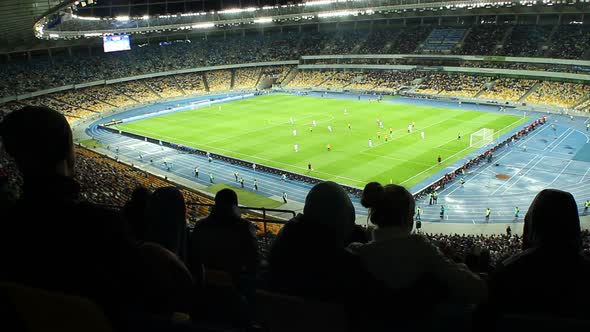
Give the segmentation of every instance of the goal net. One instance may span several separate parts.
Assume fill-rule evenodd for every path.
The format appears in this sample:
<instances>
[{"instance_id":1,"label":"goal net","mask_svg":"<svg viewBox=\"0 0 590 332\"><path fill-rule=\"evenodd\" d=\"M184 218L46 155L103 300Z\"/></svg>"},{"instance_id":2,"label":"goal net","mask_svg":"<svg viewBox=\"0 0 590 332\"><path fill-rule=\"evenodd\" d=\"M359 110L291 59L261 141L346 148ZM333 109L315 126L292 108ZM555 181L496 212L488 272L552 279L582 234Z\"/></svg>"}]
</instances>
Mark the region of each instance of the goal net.
<instances>
[{"instance_id":1,"label":"goal net","mask_svg":"<svg viewBox=\"0 0 590 332\"><path fill-rule=\"evenodd\" d=\"M494 138L494 130L492 129L487 128L483 128L479 130L470 135L470 147L482 147L493 142Z\"/></svg>"}]
</instances>

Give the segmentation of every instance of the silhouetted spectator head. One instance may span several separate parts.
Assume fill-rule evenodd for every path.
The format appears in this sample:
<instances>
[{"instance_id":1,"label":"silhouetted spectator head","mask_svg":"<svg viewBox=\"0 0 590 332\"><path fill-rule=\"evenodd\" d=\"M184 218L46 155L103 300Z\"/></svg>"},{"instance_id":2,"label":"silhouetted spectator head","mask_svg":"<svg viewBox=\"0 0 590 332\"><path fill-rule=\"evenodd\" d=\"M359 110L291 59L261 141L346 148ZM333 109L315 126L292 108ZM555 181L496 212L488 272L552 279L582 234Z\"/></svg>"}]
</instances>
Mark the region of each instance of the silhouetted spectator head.
<instances>
[{"instance_id":1,"label":"silhouetted spectator head","mask_svg":"<svg viewBox=\"0 0 590 332\"><path fill-rule=\"evenodd\" d=\"M212 210L212 215L230 215L239 216L240 214L238 207L238 197L236 192L231 189L226 188L217 192L215 199L215 204Z\"/></svg>"},{"instance_id":2,"label":"silhouetted spectator head","mask_svg":"<svg viewBox=\"0 0 590 332\"><path fill-rule=\"evenodd\" d=\"M225 208L238 205L238 197L236 192L230 189L226 188L221 190L216 194L215 199L215 205L216 207Z\"/></svg>"},{"instance_id":3,"label":"silhouetted spectator head","mask_svg":"<svg viewBox=\"0 0 590 332\"><path fill-rule=\"evenodd\" d=\"M74 155L72 133L68 122L62 114L47 107L35 106L28 106L12 112L6 116L0 125L0 137L2 137L3 145L8 154L14 158L25 178L58 174L68 176L73 176L74 166Z\"/></svg>"},{"instance_id":4,"label":"silhouetted spectator head","mask_svg":"<svg viewBox=\"0 0 590 332\"><path fill-rule=\"evenodd\" d=\"M149 199L151 194L150 190L142 186L138 187L132 192L130 200L124 205L123 212L124 216L130 225L136 239L141 241L145 240L146 231L148 226L147 221L147 211L146 211Z\"/></svg>"},{"instance_id":5,"label":"silhouetted spectator head","mask_svg":"<svg viewBox=\"0 0 590 332\"><path fill-rule=\"evenodd\" d=\"M184 197L180 191L175 187L163 187L156 189L148 200L147 211L147 217L148 223L146 235L146 240L157 243L174 253L184 260L186 256L186 209Z\"/></svg>"},{"instance_id":6,"label":"silhouetted spectator head","mask_svg":"<svg viewBox=\"0 0 590 332\"><path fill-rule=\"evenodd\" d=\"M523 248L527 249L540 246L550 246L558 248L570 248L581 250L580 222L576 203L574 198L569 192L553 189L545 189L538 193L532 203L525 217L525 221L523 231Z\"/></svg>"},{"instance_id":7,"label":"silhouetted spectator head","mask_svg":"<svg viewBox=\"0 0 590 332\"><path fill-rule=\"evenodd\" d=\"M365 187L361 199L361 204L369 209L370 221L379 227L397 227L409 232L413 229L413 216L415 208L415 201L413 197L404 187L394 184L390 184L383 186L377 182L370 182Z\"/></svg>"},{"instance_id":8,"label":"silhouetted spectator head","mask_svg":"<svg viewBox=\"0 0 590 332\"><path fill-rule=\"evenodd\" d=\"M351 236L355 226L355 210L349 196L341 186L331 181L327 181L315 185L309 192L306 198L303 213L305 219L310 222L321 225L332 234L338 244L344 245Z\"/></svg>"}]
</instances>

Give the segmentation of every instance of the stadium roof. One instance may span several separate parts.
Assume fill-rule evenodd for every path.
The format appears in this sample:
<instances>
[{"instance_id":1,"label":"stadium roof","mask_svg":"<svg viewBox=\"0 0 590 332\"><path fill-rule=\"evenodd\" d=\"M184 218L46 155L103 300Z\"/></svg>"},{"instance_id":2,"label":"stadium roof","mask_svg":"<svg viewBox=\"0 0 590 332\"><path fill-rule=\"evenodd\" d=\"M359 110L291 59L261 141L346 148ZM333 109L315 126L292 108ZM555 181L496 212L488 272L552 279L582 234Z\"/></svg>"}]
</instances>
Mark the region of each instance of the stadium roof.
<instances>
[{"instance_id":1,"label":"stadium roof","mask_svg":"<svg viewBox=\"0 0 590 332\"><path fill-rule=\"evenodd\" d=\"M66 2L74 2L74 0L0 0L0 52L19 49L31 49L37 46L40 48L54 46L60 42L41 40L34 37L33 26L35 21L51 8ZM290 2L299 2L303 0L292 0L288 1L282 0L148 0L93 0L98 5L97 14L102 14L101 9L107 8L109 9L131 11L136 10L145 10L149 7L150 12L159 12L167 10L179 10L186 9L191 10L203 8L207 10L221 8L255 6L260 6ZM141 6L141 4L151 4L148 6Z\"/></svg>"},{"instance_id":2,"label":"stadium roof","mask_svg":"<svg viewBox=\"0 0 590 332\"><path fill-rule=\"evenodd\" d=\"M0 0L0 45L15 45L33 42L35 38L32 28L34 21L50 8L57 5L60 1L54 0Z\"/></svg>"}]
</instances>

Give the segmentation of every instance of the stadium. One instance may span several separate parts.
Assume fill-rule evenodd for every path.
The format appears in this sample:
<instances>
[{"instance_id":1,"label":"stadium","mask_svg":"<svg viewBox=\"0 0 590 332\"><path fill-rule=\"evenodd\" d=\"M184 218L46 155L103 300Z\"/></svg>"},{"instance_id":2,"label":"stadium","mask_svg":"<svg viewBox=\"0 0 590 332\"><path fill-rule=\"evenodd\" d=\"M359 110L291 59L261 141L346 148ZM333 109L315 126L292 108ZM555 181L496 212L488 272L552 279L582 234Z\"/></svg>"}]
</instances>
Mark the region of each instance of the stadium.
<instances>
[{"instance_id":1,"label":"stadium","mask_svg":"<svg viewBox=\"0 0 590 332\"><path fill-rule=\"evenodd\" d=\"M79 220L77 204L88 204L115 214L130 233L132 247L154 272L153 296L143 300L148 312L111 311L110 301L119 301L119 292L102 296L8 273L0 274L8 293L22 297L23 286L79 296L97 311L107 329L170 331L186 320L190 331L292 331L305 329L334 331L457 330L507 329L563 326L570 331L590 327L590 323L577 307L557 303L576 303L588 291L569 293L590 271L585 262L590 251L590 47L590 0L449 1L425 0L89 0L69 1L5 0L0 5L0 124L5 149L0 152L0 179L4 216L37 222L42 211ZM534 256L564 274L547 273L548 280L571 280L570 288L552 288L528 310L498 300L497 288L511 283L494 275L538 242L564 254L574 241L580 257ZM435 252L439 274L432 271L403 284L419 264L383 254L394 263L367 255L389 224L407 218L411 224L396 225L411 238L420 238ZM449 287L448 296L423 324L410 323L411 313L400 314L401 319L364 325L383 311L348 313L351 302L379 299L379 293L397 309L398 297L418 306L433 300L418 291L417 281L430 278ZM208 233L211 221L220 218L223 195L236 195L237 220L251 228L252 241L219 231ZM64 157L46 165L57 145L51 137L52 118L41 113L50 109L71 128L75 167ZM56 199L62 192L46 190L44 204L32 199L31 188L61 186L46 180L55 169L80 189L75 203ZM384 289L356 289L341 274L362 274L349 265L324 267L320 260L338 262L363 260L370 285L384 283ZM353 215L350 233L338 248L354 258L334 253L330 239L348 211ZM16 302L14 306L26 331L45 330L28 326L39 317ZM345 192L335 208L328 196L312 205L317 190ZM417 244L397 245L386 241L389 252L427 252ZM79 233L39 226L66 243ZM532 265L515 275L524 279L543 269ZM255 263L237 263L252 244ZM186 297L186 289L202 291L203 304ZM62 329L85 330L92 317ZM480 310L493 307L498 316L484 318ZM538 293L545 284L541 281L523 289ZM7 232L0 242L10 244L19 239ZM43 264L50 264L61 248L59 244ZM317 284L302 269L320 274ZM181 203L165 201L165 194L181 198ZM323 220L310 225L314 210ZM15 263L14 270L36 272ZM461 308L446 301L458 297ZM349 289L350 297L333 296ZM400 271L382 275L394 265ZM292 310L304 319L283 314ZM452 290L458 279L465 285ZM309 241L309 248L293 243ZM111 237L112 228L99 236ZM301 257L318 256L306 263ZM227 316L216 313L227 307ZM30 229L14 227L29 235ZM155 324L154 317L167 317Z\"/></svg>"}]
</instances>

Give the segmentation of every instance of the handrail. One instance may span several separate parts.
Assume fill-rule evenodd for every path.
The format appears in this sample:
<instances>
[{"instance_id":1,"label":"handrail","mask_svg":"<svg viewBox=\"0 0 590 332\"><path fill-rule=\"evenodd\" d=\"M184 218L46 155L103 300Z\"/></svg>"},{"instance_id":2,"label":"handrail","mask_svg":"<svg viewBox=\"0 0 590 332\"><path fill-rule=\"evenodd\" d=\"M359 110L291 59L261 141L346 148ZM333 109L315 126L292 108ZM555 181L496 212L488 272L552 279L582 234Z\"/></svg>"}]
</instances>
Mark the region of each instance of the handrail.
<instances>
[{"instance_id":1,"label":"handrail","mask_svg":"<svg viewBox=\"0 0 590 332\"><path fill-rule=\"evenodd\" d=\"M262 217L260 218L247 217L243 219L255 222L263 222L263 232L266 234L268 230L267 227L267 223L280 224L284 225L287 222L279 219L275 220L266 220L267 212L287 213L292 215L294 217L296 216L296 212L292 210L278 209L261 207L261 208L242 206L238 207L243 210L258 211L262 211ZM215 204L190 202L187 202L186 205L189 206L199 206L214 207Z\"/></svg>"}]
</instances>

